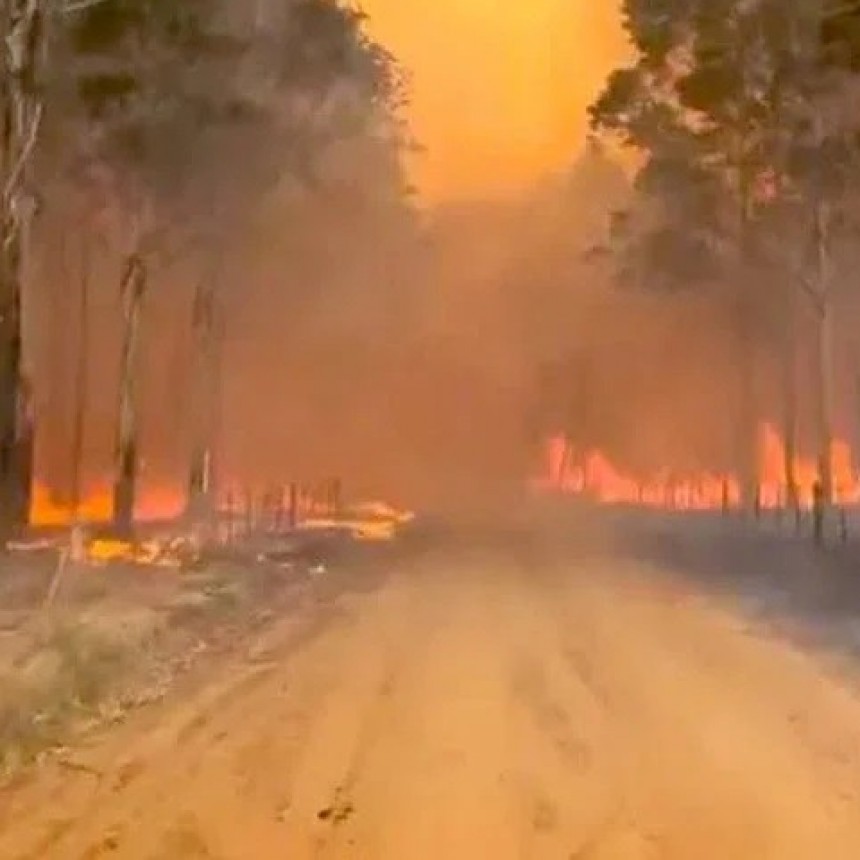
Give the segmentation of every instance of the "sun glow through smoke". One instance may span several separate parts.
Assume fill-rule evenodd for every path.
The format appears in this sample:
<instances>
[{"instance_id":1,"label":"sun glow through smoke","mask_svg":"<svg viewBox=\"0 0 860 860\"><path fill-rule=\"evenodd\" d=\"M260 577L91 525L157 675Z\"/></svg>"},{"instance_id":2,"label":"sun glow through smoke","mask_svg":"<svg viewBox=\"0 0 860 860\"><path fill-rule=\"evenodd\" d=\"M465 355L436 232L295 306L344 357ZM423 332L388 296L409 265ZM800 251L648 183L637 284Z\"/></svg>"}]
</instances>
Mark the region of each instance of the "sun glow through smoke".
<instances>
[{"instance_id":1,"label":"sun glow through smoke","mask_svg":"<svg viewBox=\"0 0 860 860\"><path fill-rule=\"evenodd\" d=\"M427 150L414 164L415 180L427 199L507 194L527 186L545 173L568 166L581 146L586 128L586 107L624 51L616 4L591 0L425 0L364 0L371 32L389 47L413 76L413 102L410 118L417 137Z\"/></svg>"}]
</instances>

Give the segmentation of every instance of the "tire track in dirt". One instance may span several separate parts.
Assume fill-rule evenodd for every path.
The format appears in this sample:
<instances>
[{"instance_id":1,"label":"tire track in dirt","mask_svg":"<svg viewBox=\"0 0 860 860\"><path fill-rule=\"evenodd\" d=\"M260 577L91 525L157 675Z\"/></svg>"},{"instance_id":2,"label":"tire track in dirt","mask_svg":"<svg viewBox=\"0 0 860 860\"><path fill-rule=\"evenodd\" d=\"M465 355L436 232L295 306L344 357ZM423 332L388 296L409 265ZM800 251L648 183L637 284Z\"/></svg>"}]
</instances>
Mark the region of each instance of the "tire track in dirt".
<instances>
[{"instance_id":1,"label":"tire track in dirt","mask_svg":"<svg viewBox=\"0 0 860 860\"><path fill-rule=\"evenodd\" d=\"M618 768L614 758L614 740L608 732L607 698L597 689L592 675L571 672L564 646L566 632L552 603L556 597L547 587L543 572L530 568L515 573L528 586L518 591L519 631L512 659L513 669L511 683L513 703L523 720L520 755L523 778L523 801L536 809L531 829L522 835L519 858L594 858L613 855L605 853L619 840L626 841L624 860L637 860L653 856L641 850L647 841L626 823L618 792Z\"/></svg>"},{"instance_id":2,"label":"tire track in dirt","mask_svg":"<svg viewBox=\"0 0 860 860\"><path fill-rule=\"evenodd\" d=\"M632 589L629 577L606 569L597 585L577 586L576 596L550 601L562 616L560 629L569 631L565 648L572 669L606 702L614 739L629 763L622 791L631 818L668 859L776 856L782 858L851 857L859 820L855 811L831 802L834 781L822 778L818 760L792 735L783 714L791 686L798 682L808 695L821 679L810 663L804 676L791 678L789 668L797 659L782 644L740 635L701 605L667 604L658 590L649 595L643 570L638 571L639 582ZM768 682L760 687L739 683L744 653L753 663L769 653ZM858 714L857 701L850 708Z\"/></svg>"},{"instance_id":3,"label":"tire track in dirt","mask_svg":"<svg viewBox=\"0 0 860 860\"><path fill-rule=\"evenodd\" d=\"M284 846L290 856L316 858L352 856L360 840L355 829L367 813L358 790L369 763L377 757L397 718L396 700L403 685L404 675L412 670L428 642L426 618L420 606L421 595L409 577L397 581L389 595L383 636L373 636L375 654L371 660L359 648L344 657L351 662L355 685L339 691L317 729L304 758L314 773L311 779L300 763L295 782L300 794L291 810L293 830ZM320 747L326 750L325 760L332 763L320 780Z\"/></svg>"},{"instance_id":4,"label":"tire track in dirt","mask_svg":"<svg viewBox=\"0 0 860 860\"><path fill-rule=\"evenodd\" d=\"M361 595L316 636L289 646L291 629L278 629L239 676L228 666L221 684L162 711L162 723L143 732L127 725L85 754L95 773L54 774L18 794L0 837L0 857L33 860L247 860L439 860L726 860L853 860L860 855L860 815L851 793L860 783L860 761L854 745L860 723L860 702L782 644L742 634L734 620L697 600L670 599L655 572L591 560L580 571L556 571L549 562L469 552L393 576L378 593ZM72 802L60 815L39 808L60 780Z\"/></svg>"},{"instance_id":5,"label":"tire track in dirt","mask_svg":"<svg viewBox=\"0 0 860 860\"><path fill-rule=\"evenodd\" d=\"M317 656L350 632L356 616L327 608L302 620L279 624L260 639L254 649L270 653L274 659L270 665L249 667L244 659L221 668L218 683L204 688L190 701L169 702L152 730L139 735L132 723L95 753L79 752L95 763L89 775L48 774L48 779L61 788L52 801L69 812L62 821L74 823L67 826L51 826L41 834L20 833L19 840L32 846L11 856L26 860L40 860L47 856L78 858L114 855L120 850L130 856L148 856L142 848L163 819L169 832L173 827L173 796L194 796L200 779L210 783L220 778L232 786L233 778L220 763L214 777L204 771L223 756L238 734L260 731L260 724L275 719L281 732L292 728L296 736L295 747L300 748L301 722L291 713L286 721L271 691L293 683L292 666L310 650ZM328 664L319 658L302 690L302 707L306 712L336 679L326 678L319 668ZM188 822L193 816L185 815L177 826L186 833L192 829ZM308 712L304 723L309 724L312 716Z\"/></svg>"},{"instance_id":6,"label":"tire track in dirt","mask_svg":"<svg viewBox=\"0 0 860 860\"><path fill-rule=\"evenodd\" d=\"M443 857L460 858L469 845L472 855L504 860L510 856L510 831L527 812L518 803L515 766L510 754L514 737L508 705L508 650L500 629L504 624L505 595L487 587L484 574L468 560L438 567L432 579L413 583L416 624L423 642L391 695L384 734L365 763L353 794L366 816L355 820L351 845L340 843L341 852L329 856L413 860Z\"/></svg>"},{"instance_id":7,"label":"tire track in dirt","mask_svg":"<svg viewBox=\"0 0 860 860\"><path fill-rule=\"evenodd\" d=\"M270 684L260 689L258 700L241 702L242 713L219 719L217 724L227 726L229 743L224 746L217 771L204 747L194 758L195 777L187 794L195 799L193 805L199 821L198 829L228 857L248 856L249 852L263 852L283 841L295 809L296 778L324 715L350 684L350 666L342 654L354 651L356 642L365 641L367 627L375 629L380 624L374 599L359 601L364 609L316 648L305 649L291 667L288 663L277 672L280 687ZM235 815L242 823L240 831L230 820ZM207 790L208 783L217 783Z\"/></svg>"}]
</instances>

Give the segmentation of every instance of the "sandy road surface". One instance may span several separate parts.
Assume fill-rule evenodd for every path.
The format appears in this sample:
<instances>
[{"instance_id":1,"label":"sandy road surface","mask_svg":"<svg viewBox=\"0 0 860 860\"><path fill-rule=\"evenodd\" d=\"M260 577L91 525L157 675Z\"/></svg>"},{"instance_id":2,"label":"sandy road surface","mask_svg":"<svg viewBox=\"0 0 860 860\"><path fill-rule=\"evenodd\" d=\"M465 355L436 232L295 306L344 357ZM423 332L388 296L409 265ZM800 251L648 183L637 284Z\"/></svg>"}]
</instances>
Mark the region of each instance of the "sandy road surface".
<instances>
[{"instance_id":1,"label":"sandy road surface","mask_svg":"<svg viewBox=\"0 0 860 860\"><path fill-rule=\"evenodd\" d=\"M741 620L674 589L643 567L601 559L569 565L521 563L507 556L462 552L448 558L430 558L395 572L375 591L344 596L309 628L286 620L237 665L225 667L217 681L192 695L142 715L76 754L75 768L54 767L0 797L0 857L9 860L117 858L251 860L321 858L400 860L505 860L515 858L742 860L860 857L860 700L818 671L811 659L745 629Z\"/></svg>"}]
</instances>

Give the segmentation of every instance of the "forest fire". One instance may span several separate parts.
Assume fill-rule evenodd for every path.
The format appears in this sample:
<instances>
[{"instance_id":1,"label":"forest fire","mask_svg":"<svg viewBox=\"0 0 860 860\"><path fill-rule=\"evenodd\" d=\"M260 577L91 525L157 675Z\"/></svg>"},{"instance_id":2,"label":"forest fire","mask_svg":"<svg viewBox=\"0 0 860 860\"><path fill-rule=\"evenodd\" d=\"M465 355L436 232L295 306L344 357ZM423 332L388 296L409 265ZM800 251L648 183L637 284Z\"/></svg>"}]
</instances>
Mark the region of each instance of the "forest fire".
<instances>
[{"instance_id":1,"label":"forest fire","mask_svg":"<svg viewBox=\"0 0 860 860\"><path fill-rule=\"evenodd\" d=\"M538 491L583 496L605 505L635 505L682 510L713 510L738 504L740 495L739 483L736 475L705 472L694 474L673 474L669 468L648 476L635 476L620 469L602 451L577 452L562 437L555 437L547 443L543 473L534 484ZM774 509L785 506L787 498L785 479L785 449L783 441L772 426L765 424L761 427L759 447L759 502L762 508ZM856 472L850 446L841 440L833 442L831 454L836 501L842 504L854 504L860 501L860 478ZM810 506L818 471L813 458L796 457L794 467L800 501L803 506Z\"/></svg>"},{"instance_id":2,"label":"forest fire","mask_svg":"<svg viewBox=\"0 0 860 860\"><path fill-rule=\"evenodd\" d=\"M93 486L83 494L78 511L74 511L71 502L59 499L43 484L37 481L33 488L30 521L32 525L41 527L62 526L70 524L76 514L81 521L98 523L110 521L113 513L112 488L106 485ZM172 519L180 514L184 506L184 496L179 489L166 485L140 488L136 512L139 519L147 521Z\"/></svg>"},{"instance_id":3,"label":"forest fire","mask_svg":"<svg viewBox=\"0 0 860 860\"><path fill-rule=\"evenodd\" d=\"M370 541L391 541L397 532L412 521L414 514L381 501L357 502L341 510L340 501L333 497L331 486L313 491L297 486L292 494L288 488L258 496L233 490L225 493L221 510L234 523L249 527L257 526L276 530L292 523L306 530L345 529L358 539ZM95 487L85 494L76 513L71 504L57 500L45 485L37 482L34 488L31 512L31 524L38 527L68 527L77 519L82 523L95 524L109 522L113 515L112 490L106 485ZM141 522L170 522L178 519L186 507L186 497L178 487L166 485L141 487L136 508L136 519ZM89 547L88 554L96 561L112 561L120 558L145 563L153 563L161 557L164 546L158 541L140 544L117 540L103 540ZM296 506L294 512L289 510L290 505Z\"/></svg>"}]
</instances>

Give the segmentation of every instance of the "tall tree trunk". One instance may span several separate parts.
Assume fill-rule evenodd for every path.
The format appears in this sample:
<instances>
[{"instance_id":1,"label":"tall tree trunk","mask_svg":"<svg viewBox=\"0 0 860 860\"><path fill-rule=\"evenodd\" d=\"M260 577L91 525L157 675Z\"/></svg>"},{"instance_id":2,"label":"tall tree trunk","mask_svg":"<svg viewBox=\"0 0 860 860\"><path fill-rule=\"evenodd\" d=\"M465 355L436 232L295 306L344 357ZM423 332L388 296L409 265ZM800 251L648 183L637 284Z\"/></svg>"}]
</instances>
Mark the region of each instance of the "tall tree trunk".
<instances>
[{"instance_id":1,"label":"tall tree trunk","mask_svg":"<svg viewBox=\"0 0 860 860\"><path fill-rule=\"evenodd\" d=\"M89 369L89 292L91 268L90 237L84 232L81 238L81 249L78 322L78 346L75 373L75 393L72 444L71 508L73 521L77 523L81 518L82 488L83 450Z\"/></svg>"},{"instance_id":2,"label":"tall tree trunk","mask_svg":"<svg viewBox=\"0 0 860 860\"><path fill-rule=\"evenodd\" d=\"M751 224L752 218L753 192L750 175L742 154L743 148L739 142L737 155L738 209L737 239L738 267L735 279L735 303L737 344L738 408L736 417L735 454L736 458L741 509L747 513L757 513L759 492L758 469L758 446L759 436L755 392L754 308L750 295L751 270L754 253Z\"/></svg>"},{"instance_id":3,"label":"tall tree trunk","mask_svg":"<svg viewBox=\"0 0 860 860\"><path fill-rule=\"evenodd\" d=\"M45 18L41 0L5 0L0 9L0 173L0 525L7 529L26 524L29 518L33 472L34 423L28 362L24 350L26 263L34 205L30 188L31 162L40 131L43 108L40 81L45 51Z\"/></svg>"},{"instance_id":4,"label":"tall tree trunk","mask_svg":"<svg viewBox=\"0 0 860 860\"><path fill-rule=\"evenodd\" d=\"M123 274L121 285L124 324L120 371L118 415L115 450L116 457L113 499L113 527L118 534L129 536L133 533L137 477L137 421L134 389L136 362L139 340L139 327L142 301L147 287L147 270L145 260L136 252L128 256Z\"/></svg>"},{"instance_id":5,"label":"tall tree trunk","mask_svg":"<svg viewBox=\"0 0 860 860\"><path fill-rule=\"evenodd\" d=\"M829 214L824 204L818 204L815 211L813 227L816 271L815 275L818 297L815 319L815 395L814 402L817 436L818 473L823 502L826 508L834 501L834 485L832 455L833 429L832 412L832 358L833 354L832 305L830 282Z\"/></svg>"},{"instance_id":6,"label":"tall tree trunk","mask_svg":"<svg viewBox=\"0 0 860 860\"><path fill-rule=\"evenodd\" d=\"M198 282L194 298L192 329L192 369L189 394L191 426L191 449L188 491L188 511L193 520L205 515L211 480L211 455L208 420L209 390L211 384L212 314L213 289L208 273Z\"/></svg>"},{"instance_id":7,"label":"tall tree trunk","mask_svg":"<svg viewBox=\"0 0 860 860\"><path fill-rule=\"evenodd\" d=\"M737 341L738 405L735 432L735 455L738 473L738 481L741 509L747 513L755 512L758 495L758 432L755 396L755 364L753 339L750 316L749 303L741 298L737 307Z\"/></svg>"},{"instance_id":8,"label":"tall tree trunk","mask_svg":"<svg viewBox=\"0 0 860 860\"><path fill-rule=\"evenodd\" d=\"M831 505L835 499L836 488L834 482L832 454L833 443L832 394L832 309L828 298L816 316L815 395L815 412L816 418L818 474L825 505Z\"/></svg>"},{"instance_id":9,"label":"tall tree trunk","mask_svg":"<svg viewBox=\"0 0 860 860\"><path fill-rule=\"evenodd\" d=\"M799 511L799 490L796 471L797 463L797 405L798 393L797 389L796 322L796 293L794 285L790 285L790 294L786 303L786 312L782 335L783 354L782 359L783 381L783 475L786 492L786 506L797 518Z\"/></svg>"},{"instance_id":10,"label":"tall tree trunk","mask_svg":"<svg viewBox=\"0 0 860 860\"><path fill-rule=\"evenodd\" d=\"M218 299L219 259L215 260L211 269L198 282L194 302L193 325L193 370L191 379L192 389L190 393L192 429L192 443L188 495L188 516L192 523L200 528L211 524L214 498L215 444L218 416L222 341Z\"/></svg>"}]
</instances>

